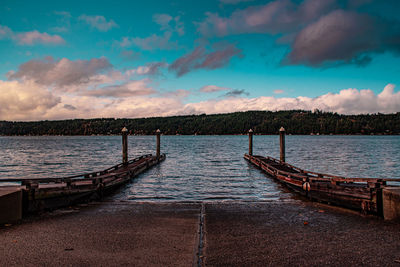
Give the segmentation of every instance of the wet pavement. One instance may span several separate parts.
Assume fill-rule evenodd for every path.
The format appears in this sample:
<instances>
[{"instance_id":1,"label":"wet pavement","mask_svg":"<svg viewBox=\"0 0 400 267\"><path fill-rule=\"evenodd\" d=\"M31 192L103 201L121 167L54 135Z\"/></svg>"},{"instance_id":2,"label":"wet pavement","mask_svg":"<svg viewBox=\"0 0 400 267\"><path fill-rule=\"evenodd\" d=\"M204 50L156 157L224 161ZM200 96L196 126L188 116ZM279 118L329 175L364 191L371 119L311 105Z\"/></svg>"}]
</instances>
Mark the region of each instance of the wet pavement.
<instances>
[{"instance_id":1,"label":"wet pavement","mask_svg":"<svg viewBox=\"0 0 400 267\"><path fill-rule=\"evenodd\" d=\"M48 266L53 265L118 266L122 265L137 266L226 266L290 266L297 265L318 266L322 265L341 266L400 266L400 224L387 222L375 217L363 216L357 213L308 201L304 202L294 200L279 202L222 202L198 203L194 202L146 203L111 201L73 207L25 219L19 224L0 227L0 266Z\"/></svg>"}]
</instances>

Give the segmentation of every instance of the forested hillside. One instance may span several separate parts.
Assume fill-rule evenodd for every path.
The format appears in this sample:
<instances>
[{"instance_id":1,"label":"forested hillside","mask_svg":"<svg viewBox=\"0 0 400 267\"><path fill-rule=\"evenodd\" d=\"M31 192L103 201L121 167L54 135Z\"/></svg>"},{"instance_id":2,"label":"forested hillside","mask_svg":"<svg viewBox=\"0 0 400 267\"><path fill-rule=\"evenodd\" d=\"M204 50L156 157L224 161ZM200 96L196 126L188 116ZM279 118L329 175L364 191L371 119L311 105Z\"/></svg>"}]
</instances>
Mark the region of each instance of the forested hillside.
<instances>
[{"instance_id":1,"label":"forested hillside","mask_svg":"<svg viewBox=\"0 0 400 267\"><path fill-rule=\"evenodd\" d=\"M227 114L162 117L131 119L112 119L108 118L90 119L81 119L54 121L22 122L14 122L0 121L0 135L111 135L120 134L122 127L127 127L131 134L149 135L154 133L156 129L160 129L163 134L173 135L177 134L190 135L194 134L203 135L244 134L251 128L258 134L277 134L280 127L284 126L288 134L383 134L400 134L400 112L395 114L351 115L340 115L336 113L303 111L294 110L292 111L258 111L238 112Z\"/></svg>"}]
</instances>

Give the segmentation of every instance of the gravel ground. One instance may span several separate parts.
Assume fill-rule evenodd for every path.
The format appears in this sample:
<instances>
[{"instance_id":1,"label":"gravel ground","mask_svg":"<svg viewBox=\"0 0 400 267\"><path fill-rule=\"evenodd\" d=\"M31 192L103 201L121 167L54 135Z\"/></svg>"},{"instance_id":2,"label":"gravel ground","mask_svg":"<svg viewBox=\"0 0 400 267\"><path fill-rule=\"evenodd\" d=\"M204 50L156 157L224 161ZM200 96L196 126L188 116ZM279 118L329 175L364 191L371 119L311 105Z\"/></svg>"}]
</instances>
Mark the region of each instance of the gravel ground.
<instances>
[{"instance_id":1,"label":"gravel ground","mask_svg":"<svg viewBox=\"0 0 400 267\"><path fill-rule=\"evenodd\" d=\"M25 219L19 224L0 227L0 266L58 266L63 265L84 266L197 266L197 259L201 211L203 206L203 235L202 263L206 266L348 266L400 266L400 224L385 222L380 218L362 216L357 213L316 203L294 200L287 202L228 203L157 203L105 202L79 206Z\"/></svg>"}]
</instances>

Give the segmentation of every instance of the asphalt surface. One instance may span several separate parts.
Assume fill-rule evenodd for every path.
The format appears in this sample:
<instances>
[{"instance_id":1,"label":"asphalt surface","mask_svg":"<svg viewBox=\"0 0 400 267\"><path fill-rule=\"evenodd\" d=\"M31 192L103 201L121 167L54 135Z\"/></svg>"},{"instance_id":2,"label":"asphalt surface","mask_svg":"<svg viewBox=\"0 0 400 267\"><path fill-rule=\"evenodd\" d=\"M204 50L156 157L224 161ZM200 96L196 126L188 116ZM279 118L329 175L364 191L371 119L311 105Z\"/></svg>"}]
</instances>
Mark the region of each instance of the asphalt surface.
<instances>
[{"instance_id":1,"label":"asphalt surface","mask_svg":"<svg viewBox=\"0 0 400 267\"><path fill-rule=\"evenodd\" d=\"M135 266L199 266L245 266L400 266L400 224L387 222L379 218L363 216L357 213L312 202L290 201L285 202L233 203L155 203L105 202L73 207L25 219L19 224L0 227L0 266Z\"/></svg>"}]
</instances>

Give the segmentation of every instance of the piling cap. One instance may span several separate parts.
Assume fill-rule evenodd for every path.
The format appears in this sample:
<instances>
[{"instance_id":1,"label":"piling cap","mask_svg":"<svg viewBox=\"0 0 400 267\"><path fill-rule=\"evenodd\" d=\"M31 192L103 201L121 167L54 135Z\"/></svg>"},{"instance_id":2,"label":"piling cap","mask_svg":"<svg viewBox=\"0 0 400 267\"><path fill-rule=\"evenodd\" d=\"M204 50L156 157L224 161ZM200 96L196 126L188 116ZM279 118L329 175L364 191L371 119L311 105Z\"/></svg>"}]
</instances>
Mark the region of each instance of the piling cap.
<instances>
[{"instance_id":1,"label":"piling cap","mask_svg":"<svg viewBox=\"0 0 400 267\"><path fill-rule=\"evenodd\" d=\"M281 131L285 131L284 127L282 127L278 130L281 132Z\"/></svg>"},{"instance_id":2,"label":"piling cap","mask_svg":"<svg viewBox=\"0 0 400 267\"><path fill-rule=\"evenodd\" d=\"M123 134L124 133L128 132L128 130L125 126L122 130Z\"/></svg>"},{"instance_id":3,"label":"piling cap","mask_svg":"<svg viewBox=\"0 0 400 267\"><path fill-rule=\"evenodd\" d=\"M253 133L253 130L251 129L250 128L249 133Z\"/></svg>"},{"instance_id":4,"label":"piling cap","mask_svg":"<svg viewBox=\"0 0 400 267\"><path fill-rule=\"evenodd\" d=\"M159 128L158 130L157 128L156 133L160 133L161 132Z\"/></svg>"}]
</instances>

